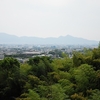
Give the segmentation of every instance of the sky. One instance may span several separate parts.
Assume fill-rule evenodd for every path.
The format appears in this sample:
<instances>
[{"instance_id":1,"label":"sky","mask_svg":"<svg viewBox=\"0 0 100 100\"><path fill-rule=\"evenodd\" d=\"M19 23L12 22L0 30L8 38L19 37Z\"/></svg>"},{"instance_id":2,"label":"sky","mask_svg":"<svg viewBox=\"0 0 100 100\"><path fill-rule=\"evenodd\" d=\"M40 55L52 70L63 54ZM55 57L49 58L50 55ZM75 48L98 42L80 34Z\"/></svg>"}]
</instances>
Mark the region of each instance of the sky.
<instances>
[{"instance_id":1,"label":"sky","mask_svg":"<svg viewBox=\"0 0 100 100\"><path fill-rule=\"evenodd\" d=\"M19 36L27 36L44 37L56 37L69 35L77 37L80 37L91 40L100 40L100 0L0 0L0 32L8 33L9 34Z\"/></svg>"}]
</instances>

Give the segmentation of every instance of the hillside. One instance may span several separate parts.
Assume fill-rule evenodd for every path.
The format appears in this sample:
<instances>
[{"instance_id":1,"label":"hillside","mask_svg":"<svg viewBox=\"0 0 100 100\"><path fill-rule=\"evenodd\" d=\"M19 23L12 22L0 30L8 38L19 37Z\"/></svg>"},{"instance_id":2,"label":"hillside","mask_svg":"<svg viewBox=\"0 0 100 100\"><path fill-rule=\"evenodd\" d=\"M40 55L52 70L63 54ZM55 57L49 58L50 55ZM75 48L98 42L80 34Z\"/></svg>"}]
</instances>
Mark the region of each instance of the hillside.
<instances>
[{"instance_id":1,"label":"hillside","mask_svg":"<svg viewBox=\"0 0 100 100\"><path fill-rule=\"evenodd\" d=\"M33 37L29 37L25 36L19 37L14 35L10 35L5 33L0 33L0 44L58 44L56 45L60 44L59 45L65 44L63 45L72 44L78 45L77 44L81 45L85 45L88 44L86 45L98 44L98 41L90 40L85 39L71 36L69 35L65 36L61 36L57 38L52 37L46 38Z\"/></svg>"}]
</instances>

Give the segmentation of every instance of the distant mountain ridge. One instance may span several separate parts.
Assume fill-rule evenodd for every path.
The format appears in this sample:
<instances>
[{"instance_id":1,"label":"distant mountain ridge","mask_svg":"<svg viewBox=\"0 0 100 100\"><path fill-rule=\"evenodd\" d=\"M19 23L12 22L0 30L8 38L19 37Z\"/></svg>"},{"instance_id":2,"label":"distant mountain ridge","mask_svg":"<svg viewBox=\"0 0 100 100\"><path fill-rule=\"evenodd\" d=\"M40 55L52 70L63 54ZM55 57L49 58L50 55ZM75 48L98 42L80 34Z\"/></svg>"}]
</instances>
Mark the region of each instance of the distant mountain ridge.
<instances>
[{"instance_id":1,"label":"distant mountain ridge","mask_svg":"<svg viewBox=\"0 0 100 100\"><path fill-rule=\"evenodd\" d=\"M25 36L19 37L14 35L10 35L5 33L0 33L0 44L55 44L60 45L64 44L65 45L70 45L68 44L73 45L90 45L94 44L92 45L98 44L98 41L93 40L89 40L81 38L75 37L69 35L65 36L61 36L57 38L49 37L50 38L45 38L33 37L29 37Z\"/></svg>"}]
</instances>

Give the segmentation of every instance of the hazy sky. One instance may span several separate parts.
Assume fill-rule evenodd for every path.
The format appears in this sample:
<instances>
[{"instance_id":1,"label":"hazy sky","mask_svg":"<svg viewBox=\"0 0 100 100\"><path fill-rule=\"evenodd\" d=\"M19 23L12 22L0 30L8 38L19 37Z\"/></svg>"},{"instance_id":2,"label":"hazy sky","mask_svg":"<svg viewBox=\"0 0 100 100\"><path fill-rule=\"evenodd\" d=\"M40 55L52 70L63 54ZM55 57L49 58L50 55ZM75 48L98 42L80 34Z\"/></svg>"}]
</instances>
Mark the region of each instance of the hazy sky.
<instances>
[{"instance_id":1,"label":"hazy sky","mask_svg":"<svg viewBox=\"0 0 100 100\"><path fill-rule=\"evenodd\" d=\"M100 40L100 0L0 0L0 32L4 32L10 34L20 36L27 36L46 37L55 37L68 35L68 34L76 37L80 37L88 39L96 40Z\"/></svg>"}]
</instances>

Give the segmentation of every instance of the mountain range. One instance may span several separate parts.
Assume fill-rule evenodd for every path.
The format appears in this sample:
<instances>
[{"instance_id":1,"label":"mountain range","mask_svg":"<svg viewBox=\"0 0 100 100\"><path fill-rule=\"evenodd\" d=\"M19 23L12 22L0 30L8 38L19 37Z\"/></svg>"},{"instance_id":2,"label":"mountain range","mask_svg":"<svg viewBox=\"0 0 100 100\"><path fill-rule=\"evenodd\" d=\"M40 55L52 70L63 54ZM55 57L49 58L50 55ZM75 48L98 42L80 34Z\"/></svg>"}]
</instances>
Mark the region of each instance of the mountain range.
<instances>
[{"instance_id":1,"label":"mountain range","mask_svg":"<svg viewBox=\"0 0 100 100\"><path fill-rule=\"evenodd\" d=\"M61 44L66 45L97 45L98 43L98 41L93 40L89 40L81 38L75 37L69 35L65 36L61 36L57 38L52 37L46 38L33 37L29 37L25 36L20 37L13 35L12 35L5 33L0 33L0 44L53 44L57 45L55 44L59 45L63 45Z\"/></svg>"}]
</instances>

